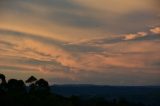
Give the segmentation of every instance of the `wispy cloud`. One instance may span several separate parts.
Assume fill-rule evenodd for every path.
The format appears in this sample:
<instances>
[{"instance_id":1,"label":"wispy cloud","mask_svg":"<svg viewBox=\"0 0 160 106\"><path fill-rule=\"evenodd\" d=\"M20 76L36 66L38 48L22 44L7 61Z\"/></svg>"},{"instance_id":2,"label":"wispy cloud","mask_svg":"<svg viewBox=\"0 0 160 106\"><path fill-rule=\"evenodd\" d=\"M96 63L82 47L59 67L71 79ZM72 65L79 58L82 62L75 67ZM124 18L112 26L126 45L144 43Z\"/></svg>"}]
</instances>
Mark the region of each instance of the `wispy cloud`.
<instances>
[{"instance_id":1,"label":"wispy cloud","mask_svg":"<svg viewBox=\"0 0 160 106\"><path fill-rule=\"evenodd\" d=\"M136 34L129 34L125 36L124 40L132 40L137 38L146 36L148 34L144 32L139 32Z\"/></svg>"},{"instance_id":2,"label":"wispy cloud","mask_svg":"<svg viewBox=\"0 0 160 106\"><path fill-rule=\"evenodd\" d=\"M160 27L155 27L157 28L150 29L151 32L155 34L160 34Z\"/></svg>"},{"instance_id":3,"label":"wispy cloud","mask_svg":"<svg viewBox=\"0 0 160 106\"><path fill-rule=\"evenodd\" d=\"M0 23L0 72L12 73L10 72L19 73L28 73L35 73L39 76L44 76L52 82L56 82L67 83L71 82L78 83L115 84L148 84L159 83L159 67L160 37L156 35L160 35L159 20L159 9L157 4L158 0L136 0L132 1L124 0L119 1L115 0L86 0L41 0L26 1L16 0L12 1L6 0L2 0L0 3L0 10L1 16Z\"/></svg>"}]
</instances>

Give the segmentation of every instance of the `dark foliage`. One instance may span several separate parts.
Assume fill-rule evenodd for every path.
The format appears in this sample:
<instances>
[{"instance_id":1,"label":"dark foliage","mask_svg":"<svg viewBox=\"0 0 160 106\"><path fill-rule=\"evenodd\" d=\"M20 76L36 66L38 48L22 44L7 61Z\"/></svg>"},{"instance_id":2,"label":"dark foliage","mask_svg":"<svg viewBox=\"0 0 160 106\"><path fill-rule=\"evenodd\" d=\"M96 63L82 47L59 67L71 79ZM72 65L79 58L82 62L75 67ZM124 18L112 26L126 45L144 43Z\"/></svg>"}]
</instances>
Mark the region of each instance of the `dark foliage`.
<instances>
[{"instance_id":1,"label":"dark foliage","mask_svg":"<svg viewBox=\"0 0 160 106\"><path fill-rule=\"evenodd\" d=\"M43 79L36 80L32 81L28 81L26 82L31 84L27 88L23 80L11 79L7 82L5 79L5 76L2 74L0 74L1 83L0 84L0 106L144 106L143 104L139 103L138 104L132 103L129 102L124 99L115 100L117 99L111 100L109 101L102 97L92 97L88 99L84 99L77 96L65 97L58 95L54 94L50 92L50 88L48 82ZM33 75L32 78L33 80ZM36 79L35 77L34 79Z\"/></svg>"}]
</instances>

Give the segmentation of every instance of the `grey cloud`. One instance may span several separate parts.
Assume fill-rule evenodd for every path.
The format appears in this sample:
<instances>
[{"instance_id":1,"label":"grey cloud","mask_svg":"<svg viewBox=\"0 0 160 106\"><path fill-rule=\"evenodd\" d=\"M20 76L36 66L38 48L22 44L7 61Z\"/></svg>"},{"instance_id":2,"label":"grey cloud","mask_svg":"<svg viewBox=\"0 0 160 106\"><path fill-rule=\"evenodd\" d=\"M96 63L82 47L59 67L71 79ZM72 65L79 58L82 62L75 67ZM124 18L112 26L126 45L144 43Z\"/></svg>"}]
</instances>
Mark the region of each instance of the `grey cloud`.
<instances>
[{"instance_id":1,"label":"grey cloud","mask_svg":"<svg viewBox=\"0 0 160 106\"><path fill-rule=\"evenodd\" d=\"M49 54L47 54L42 51L38 51L34 49L30 48L26 48L22 50L24 51L22 52L28 52L28 51L36 54L44 57L51 57L54 58Z\"/></svg>"},{"instance_id":2,"label":"grey cloud","mask_svg":"<svg viewBox=\"0 0 160 106\"><path fill-rule=\"evenodd\" d=\"M36 69L28 68L15 66L0 66L0 71L38 71Z\"/></svg>"},{"instance_id":3,"label":"grey cloud","mask_svg":"<svg viewBox=\"0 0 160 106\"><path fill-rule=\"evenodd\" d=\"M137 38L133 40L130 41L160 41L160 37L156 35L149 34L149 35L142 37Z\"/></svg>"},{"instance_id":4,"label":"grey cloud","mask_svg":"<svg viewBox=\"0 0 160 106\"><path fill-rule=\"evenodd\" d=\"M157 16L157 14L153 11L142 10L140 11L133 11L127 14L122 15L120 14L113 13L113 12L108 10L104 11L106 15L100 14L98 10L92 8L88 8L82 5L77 3L70 0L28 0L26 1L16 0L13 2L14 1L3 3L2 2L4 8L9 8L6 10L11 10L11 12L13 12L17 13L18 12L22 14L20 15L26 14L29 16L34 16L32 17L36 19L40 19L43 21L49 21L51 25L52 24L55 24L67 27L75 27L83 29L87 28L90 29L96 30L102 32L110 32L116 34L133 33L137 32L141 30L145 30L146 29L146 25L156 24L160 21ZM30 4L34 7L38 6L43 9L48 9L46 10L50 12L49 13L45 13L45 15L38 12L37 8L34 12L33 8L26 7L28 6L23 4L27 3ZM102 15L100 19L95 18L98 15ZM110 14L114 14L112 18ZM83 13L81 15L77 14L79 13ZM154 22L153 22L149 20L154 20ZM73 10L75 11L73 13L72 9ZM4 10L1 12L5 12Z\"/></svg>"},{"instance_id":5,"label":"grey cloud","mask_svg":"<svg viewBox=\"0 0 160 106\"><path fill-rule=\"evenodd\" d=\"M30 11L27 9L26 9L19 4L20 1L21 3L21 0L13 0L15 1L11 0L1 0L0 3L0 13L3 14L6 12L6 9L8 13L10 10L10 14L12 14L16 15L17 13L21 13L21 14L25 13L29 14L27 13L32 12ZM2 16L3 18L3 15Z\"/></svg>"},{"instance_id":6,"label":"grey cloud","mask_svg":"<svg viewBox=\"0 0 160 106\"><path fill-rule=\"evenodd\" d=\"M22 32L12 31L13 30L0 29L0 37L7 36L14 36L18 38L30 39L46 44L48 44L59 47L69 52L69 51L78 52L88 52L101 51L101 49L93 46L87 45L89 46L85 45L68 45L67 46L68 42L65 42L49 38L38 35L31 34Z\"/></svg>"},{"instance_id":7,"label":"grey cloud","mask_svg":"<svg viewBox=\"0 0 160 106\"><path fill-rule=\"evenodd\" d=\"M0 29L0 36L3 36L1 37L6 36L14 36L18 38L30 39L42 42L46 43L53 44L61 46L63 45L63 42L52 39L37 35L27 33L23 32L14 31L12 30Z\"/></svg>"},{"instance_id":8,"label":"grey cloud","mask_svg":"<svg viewBox=\"0 0 160 106\"><path fill-rule=\"evenodd\" d=\"M130 71L132 70L131 68L129 73L128 74L128 69L123 68L120 68L116 69L112 69L112 71L109 70L111 69L106 69L104 73L99 73L99 70L96 71L98 72L86 72L82 70L80 71L84 73L82 73L74 74L75 77L79 79L75 80L74 80L67 78L60 77L56 78L51 78L50 80L51 82L54 81L54 83L73 84L98 84L103 85L107 84L112 85L133 85L158 85L160 84L159 81L160 79L158 74L150 73L143 73L145 72L138 69L135 69L139 71L139 72ZM135 78L136 76L136 80Z\"/></svg>"},{"instance_id":9,"label":"grey cloud","mask_svg":"<svg viewBox=\"0 0 160 106\"><path fill-rule=\"evenodd\" d=\"M51 10L48 11L51 11L51 14L47 14L46 17L46 19L50 19L52 21L57 22L55 23L69 26L85 27L89 28L96 27L99 25L103 25L103 21L101 20L99 20L94 17L89 15L92 10L88 8L74 2L69 0L49 0L43 1L45 0L41 0L37 2L32 1L34 2L31 2L35 4L35 5L39 4L43 7L42 8L48 7L46 8L51 7ZM76 13L80 12L84 14L83 15L79 15ZM74 10L75 12L72 11ZM27 10L27 7L26 8Z\"/></svg>"},{"instance_id":10,"label":"grey cloud","mask_svg":"<svg viewBox=\"0 0 160 106\"><path fill-rule=\"evenodd\" d=\"M145 26L150 25L154 25L158 26L157 22L158 23L160 22L160 18L156 15L158 14L152 11L148 11L144 10L142 11L134 11L126 14L118 18L117 19L117 20L119 24L116 26L121 28L119 28L119 32L123 33L121 34L128 33L134 33L144 30L142 31L147 31L148 29L149 28ZM154 23L153 21L154 19Z\"/></svg>"},{"instance_id":11,"label":"grey cloud","mask_svg":"<svg viewBox=\"0 0 160 106\"><path fill-rule=\"evenodd\" d=\"M62 25L71 26L85 28L94 28L98 27L105 26L105 25L102 20L99 20L91 16L85 14L81 15L74 13L72 13L64 11L57 11L59 12L55 12L50 16L48 17L52 20L53 20L57 23Z\"/></svg>"},{"instance_id":12,"label":"grey cloud","mask_svg":"<svg viewBox=\"0 0 160 106\"><path fill-rule=\"evenodd\" d=\"M0 40L0 49L1 53L11 51L9 50L14 50L14 47L18 46L17 45L13 43L11 43L7 41Z\"/></svg>"},{"instance_id":13,"label":"grey cloud","mask_svg":"<svg viewBox=\"0 0 160 106\"><path fill-rule=\"evenodd\" d=\"M2 59L4 63L5 62L7 61L7 62L20 64L27 65L35 66L42 65L47 65L56 64L56 62L52 61L47 60L49 61L42 60L38 60L33 58L22 57L18 56L3 56L5 57L0 57L1 61Z\"/></svg>"},{"instance_id":14,"label":"grey cloud","mask_svg":"<svg viewBox=\"0 0 160 106\"><path fill-rule=\"evenodd\" d=\"M17 45L6 41L4 41L0 40L0 44L6 45L8 47L15 47Z\"/></svg>"},{"instance_id":15,"label":"grey cloud","mask_svg":"<svg viewBox=\"0 0 160 106\"><path fill-rule=\"evenodd\" d=\"M37 0L29 1L31 0L25 1L16 0L15 2L5 2L5 4L1 5L4 7L0 10L5 13L5 9L9 10L11 12L7 14L13 14L15 15L19 13L21 15L33 16L32 18L36 19L40 19L44 21L50 21L51 24L55 24L60 25L67 27L73 27L82 28L82 29L86 28L90 29L95 28L98 30L101 30L106 31L106 29L110 29L108 23L106 24L103 20L95 18L94 14L91 15L92 12L93 14L96 10L91 9L78 4L72 1L72 2L69 0L43 0L35 1ZM25 5L23 5L23 3L28 3L34 6L34 5L44 9L47 8L47 10L50 12L45 14L45 15L40 12L40 14L37 10L33 10L33 8L31 8ZM82 15L76 14L78 13L82 13ZM20 4L21 2L22 4ZM73 11L74 9L74 13ZM49 7L51 8L48 8Z\"/></svg>"},{"instance_id":16,"label":"grey cloud","mask_svg":"<svg viewBox=\"0 0 160 106\"><path fill-rule=\"evenodd\" d=\"M27 2L31 2L35 4L40 4L42 6L50 7L54 8L65 9L79 9L77 10L81 9L84 9L84 7L79 5L75 3L70 0L44 0L46 1L42 0L29 0L31 1L28 0Z\"/></svg>"},{"instance_id":17,"label":"grey cloud","mask_svg":"<svg viewBox=\"0 0 160 106\"><path fill-rule=\"evenodd\" d=\"M95 39L88 41L90 42L86 42L86 43L91 44L101 45L106 44L112 44L117 43L124 42L122 38L123 37L116 36L118 37L108 38Z\"/></svg>"},{"instance_id":18,"label":"grey cloud","mask_svg":"<svg viewBox=\"0 0 160 106\"><path fill-rule=\"evenodd\" d=\"M0 57L0 60L4 60L3 61L5 64L6 62L10 65L7 66L0 66L0 69L7 69L5 70L10 69L16 70L16 67L19 71L21 68L14 66L11 65L13 63L19 64L19 66L23 66L25 65L29 67L30 67L30 66L35 68L36 70L34 71L39 70L40 66L42 69L43 67L45 72L45 70L50 72L57 71L63 71L61 72L65 71L69 72L70 71L70 67L65 66L58 62L54 59L49 60L37 59L24 57L14 56L9 56L5 57ZM29 68L28 68L29 70L31 69ZM23 71L22 69L21 71Z\"/></svg>"},{"instance_id":19,"label":"grey cloud","mask_svg":"<svg viewBox=\"0 0 160 106\"><path fill-rule=\"evenodd\" d=\"M134 39L128 40L124 40L124 36L120 36L109 38L95 39L85 42L82 42L82 44L87 45L97 45L112 44L120 43L129 42L134 42L149 41L154 41L152 42L156 41L160 41L160 37L156 35L152 34L148 34L148 35L142 37L138 37Z\"/></svg>"},{"instance_id":20,"label":"grey cloud","mask_svg":"<svg viewBox=\"0 0 160 106\"><path fill-rule=\"evenodd\" d=\"M153 61L155 62L150 62L149 65L150 65L157 68L159 71L160 67L160 61Z\"/></svg>"},{"instance_id":21,"label":"grey cloud","mask_svg":"<svg viewBox=\"0 0 160 106\"><path fill-rule=\"evenodd\" d=\"M64 48L68 51L69 51L73 52L71 51L76 52L82 53L93 52L100 52L105 51L101 48L96 47L93 45L87 45L83 44L77 45L72 45L68 44L70 45L65 45Z\"/></svg>"},{"instance_id":22,"label":"grey cloud","mask_svg":"<svg viewBox=\"0 0 160 106\"><path fill-rule=\"evenodd\" d=\"M52 24L58 25L64 27L59 31L63 32L63 28L71 27L88 30L90 31L86 33L91 33L94 29L98 34L101 30L106 38L100 39L91 40L83 43L75 44L68 44L71 42L66 42L54 39L49 38L44 35L36 35L28 33L15 31L12 30L0 29L0 38L7 36L14 37L20 39L30 39L36 42L40 42L40 43L58 47L71 54L72 56L77 53L79 54L93 52L99 55L104 55L100 52L106 52L109 54L106 56L113 56L117 54L122 54L121 52L113 53L113 48L105 49L104 50L102 46L106 44L113 44L126 42L130 42L153 41L160 41L160 37L153 35L149 35L131 40L125 41L118 35L112 38L108 38L108 35L104 33L110 31L108 32L119 34L134 33L139 31L143 31L147 30L146 25L147 24L151 25L159 22L159 20L156 16L157 14L147 13L146 10L142 11L132 11L125 15L117 14L107 10L103 12L105 16L96 10L89 8L84 7L80 4L73 2L73 0L12 0L0 0L0 8L1 18L3 19L4 14L16 16L17 14L17 18L20 18L20 21L27 21L27 18L30 17L32 22L28 24L34 24L39 25L39 21L35 22L33 20L40 20L41 23L49 22L52 27ZM143 68L143 74L140 69L135 68L134 70L139 70L136 72L130 70L132 69L126 69L122 67L118 67L117 69L113 69L108 71L108 67L103 67L102 73L97 70L97 73L93 73L92 70L78 70L77 74L72 72L70 67L65 66L61 63L57 62L55 58L57 58L45 53L45 51L38 51L35 49L23 48L24 51L28 51L34 53L43 57L47 58L48 60L29 58L16 56L14 57L5 57L1 58L2 62L9 61L16 64L17 62L20 66L27 65L32 67L35 69L28 68L24 68L16 66L0 66L0 71L6 70L21 71L25 70L28 71L39 71L37 66L40 66L48 71L52 72L56 71L60 71L66 75L71 74L75 74L72 76L80 78L79 83L86 83L86 80L88 83L121 84L151 84L155 83L159 84L159 75L151 72L151 70L149 74ZM0 43L10 47L11 50L15 45L8 42L2 41ZM152 60L153 63L147 63L153 66L159 68L159 62L153 62L155 60ZM72 82L77 83L77 79L76 81L64 79L60 82ZM85 36L85 32L86 31L82 30L82 34L80 33L74 36ZM127 53L122 55L127 54L131 56L135 55L137 56L141 53ZM40 7L40 9L45 9L50 13L46 13L40 10L36 7ZM30 6L33 6L33 8L30 8L26 5L22 5L28 2ZM109 15L113 13L113 18ZM0 48L0 50L4 50L4 48ZM119 49L117 46L115 49ZM140 54L144 56L146 54ZM40 27L45 27L44 25ZM98 19L95 17L99 17ZM151 21L155 21L152 23Z\"/></svg>"}]
</instances>

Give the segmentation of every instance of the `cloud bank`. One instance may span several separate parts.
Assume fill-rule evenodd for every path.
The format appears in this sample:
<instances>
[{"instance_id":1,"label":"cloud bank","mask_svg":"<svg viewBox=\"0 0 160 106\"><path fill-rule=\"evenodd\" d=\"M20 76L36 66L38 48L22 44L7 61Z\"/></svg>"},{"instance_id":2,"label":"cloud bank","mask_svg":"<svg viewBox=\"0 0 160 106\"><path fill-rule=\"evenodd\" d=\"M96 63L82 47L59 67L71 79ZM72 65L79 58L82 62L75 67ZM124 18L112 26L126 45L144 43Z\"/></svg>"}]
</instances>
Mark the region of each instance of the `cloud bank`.
<instances>
[{"instance_id":1,"label":"cloud bank","mask_svg":"<svg viewBox=\"0 0 160 106\"><path fill-rule=\"evenodd\" d=\"M16 0L12 1L6 0L2 0L0 3L0 11L1 15L0 20L0 73L4 73L11 77L15 76L19 78L26 78L25 75L34 75L38 77L43 77L47 79L52 83L89 83L98 84L121 85L159 85L160 79L160 58L159 54L160 50L160 30L159 24L160 18L158 14L160 12L156 4L157 0L145 0L139 1L137 0L128 2L128 0L123 0L119 1L115 0L102 0L98 1L94 0L76 0L78 1L70 0L26 0L28 1Z\"/></svg>"}]
</instances>

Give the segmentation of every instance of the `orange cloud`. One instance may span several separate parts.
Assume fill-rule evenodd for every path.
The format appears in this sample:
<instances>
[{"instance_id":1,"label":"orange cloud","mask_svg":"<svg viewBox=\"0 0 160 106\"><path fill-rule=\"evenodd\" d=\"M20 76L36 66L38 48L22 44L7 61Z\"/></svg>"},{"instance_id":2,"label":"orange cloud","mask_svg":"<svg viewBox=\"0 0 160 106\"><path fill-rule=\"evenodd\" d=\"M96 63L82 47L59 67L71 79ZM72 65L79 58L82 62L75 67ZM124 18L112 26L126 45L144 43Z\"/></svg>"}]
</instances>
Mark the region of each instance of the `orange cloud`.
<instances>
[{"instance_id":1,"label":"orange cloud","mask_svg":"<svg viewBox=\"0 0 160 106\"><path fill-rule=\"evenodd\" d=\"M39 76L43 75L47 78L64 78L64 80L71 79L68 81L82 81L86 82L90 80L98 82L99 81L106 83L108 83L104 81L113 80L117 82L116 78L122 77L122 81L127 76L133 74L133 77L140 76L146 79L148 78L144 75L152 74L151 78L159 77L158 72L160 59L159 54L160 51L158 34L160 34L160 28L158 27L146 31L147 27L143 25L152 26L158 25L159 19L156 17L160 10L154 4L156 0L136 0L132 1L124 0L119 1L117 0L99 0L101 1L93 0L59 0L53 0L25 1L15 0L13 1L4 1L3 5L0 3L0 10L1 14L0 25L0 71L4 70L24 71L24 76L28 69L32 73L37 72ZM144 73L137 73L142 72Z\"/></svg>"},{"instance_id":2,"label":"orange cloud","mask_svg":"<svg viewBox=\"0 0 160 106\"><path fill-rule=\"evenodd\" d=\"M160 34L160 27L156 27L152 29L149 30L153 33L156 34Z\"/></svg>"},{"instance_id":3,"label":"orange cloud","mask_svg":"<svg viewBox=\"0 0 160 106\"><path fill-rule=\"evenodd\" d=\"M147 36L147 33L145 32L139 32L136 34L131 34L125 35L124 41L125 40L131 40L141 37Z\"/></svg>"}]
</instances>

